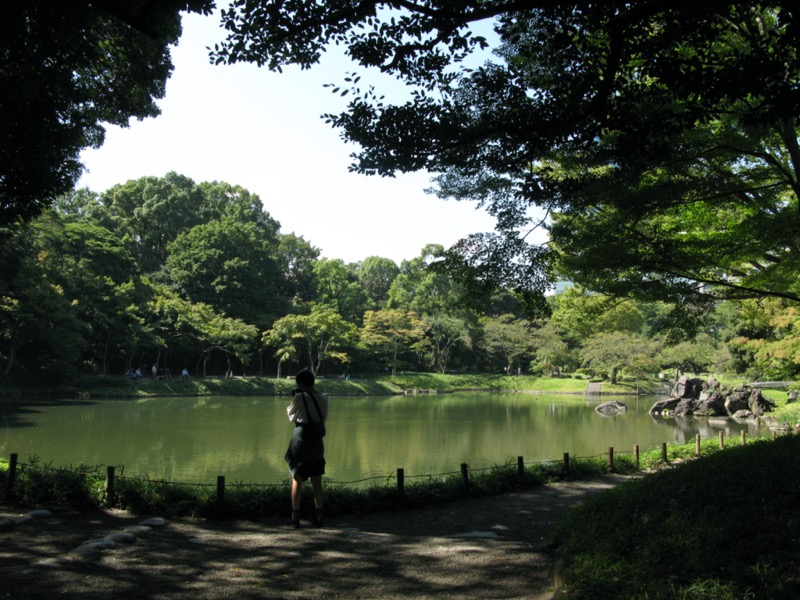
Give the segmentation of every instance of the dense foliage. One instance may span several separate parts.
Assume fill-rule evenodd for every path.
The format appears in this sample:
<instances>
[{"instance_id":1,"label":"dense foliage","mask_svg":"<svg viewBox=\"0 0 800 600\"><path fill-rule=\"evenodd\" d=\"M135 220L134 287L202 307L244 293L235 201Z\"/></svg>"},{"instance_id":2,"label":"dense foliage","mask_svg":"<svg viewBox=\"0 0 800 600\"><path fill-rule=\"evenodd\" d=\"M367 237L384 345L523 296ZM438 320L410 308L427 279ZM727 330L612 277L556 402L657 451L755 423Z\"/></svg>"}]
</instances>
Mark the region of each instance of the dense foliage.
<instances>
[{"instance_id":1,"label":"dense foliage","mask_svg":"<svg viewBox=\"0 0 800 600\"><path fill-rule=\"evenodd\" d=\"M54 207L24 227L0 230L0 269L6 275L0 283L0 376L4 383L40 385L62 383L80 375L122 375L150 377L175 378L185 367L193 377L224 374L281 376L305 365L324 375L413 372L423 373L568 374L585 377L651 377L663 370L738 372L753 378L790 379L798 377L799 327L796 309L785 300L720 302L713 313L692 312L690 304L679 307L687 318L676 325L671 319L676 307L667 303L624 300L571 287L547 298L551 318L531 321L513 293L498 294L477 305L456 278L436 267L445 251L441 246L427 245L417 258L399 264L374 255L355 265L319 256L319 251L301 236L283 234L256 194L227 183L198 183L172 172L162 178L148 177L115 186L100 194L82 189L59 198Z\"/></svg>"},{"instance_id":2,"label":"dense foliage","mask_svg":"<svg viewBox=\"0 0 800 600\"><path fill-rule=\"evenodd\" d=\"M127 127L130 118L142 119L160 114L155 101L163 97L167 80L173 69L168 48L176 43L181 33L180 10L208 14L215 3L211 0L114 0L62 2L55 0L31 0L23 2L3 2L0 6L0 227L27 220L37 215L59 195L71 189L82 172L79 154L84 147L100 147L104 138L104 122Z\"/></svg>"},{"instance_id":3,"label":"dense foliage","mask_svg":"<svg viewBox=\"0 0 800 600\"><path fill-rule=\"evenodd\" d=\"M222 14L229 38L211 53L216 62L250 61L276 70L291 63L311 68L330 43L345 45L354 68L334 90L354 97L344 113L326 116L346 140L358 144L353 170L380 175L426 169L436 174L441 196L478 201L497 217L497 233L474 235L458 244L449 256L450 273L462 275L478 292L493 288L514 289L531 309L545 309L542 295L556 272L597 292L682 303L707 299L777 297L798 301L797 272L800 261L796 239L800 166L799 132L800 28L796 3L785 0L682 2L644 0L600 2L489 1L447 2L273 2L234 2ZM369 77L376 71L395 76L410 88L406 98L385 98ZM462 62L473 50L486 48L490 23L498 39L493 58L475 69L475 61ZM530 243L532 228L546 228L551 244Z\"/></svg>"}]
</instances>

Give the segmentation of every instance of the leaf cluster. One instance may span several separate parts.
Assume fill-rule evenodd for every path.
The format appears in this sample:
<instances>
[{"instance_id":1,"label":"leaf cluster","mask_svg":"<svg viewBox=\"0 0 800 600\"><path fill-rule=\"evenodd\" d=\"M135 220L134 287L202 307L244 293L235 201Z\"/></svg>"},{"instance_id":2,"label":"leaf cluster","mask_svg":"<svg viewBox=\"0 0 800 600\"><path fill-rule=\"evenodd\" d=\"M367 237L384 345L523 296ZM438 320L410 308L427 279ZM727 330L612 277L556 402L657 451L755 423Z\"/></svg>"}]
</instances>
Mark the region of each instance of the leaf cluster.
<instances>
[{"instance_id":1,"label":"leaf cluster","mask_svg":"<svg viewBox=\"0 0 800 600\"><path fill-rule=\"evenodd\" d=\"M75 2L66 3L39 0L28 2L3 2L0 24L0 210L0 226L27 221L36 216L59 195L70 190L82 172L79 154L84 147L100 147L105 136L104 123L127 126L130 118L142 119L160 114L156 101L164 96L166 80L173 71L168 46L176 44L181 32L180 10L187 10L207 14L214 5L210 0L147 2L125 1Z\"/></svg>"}]
</instances>

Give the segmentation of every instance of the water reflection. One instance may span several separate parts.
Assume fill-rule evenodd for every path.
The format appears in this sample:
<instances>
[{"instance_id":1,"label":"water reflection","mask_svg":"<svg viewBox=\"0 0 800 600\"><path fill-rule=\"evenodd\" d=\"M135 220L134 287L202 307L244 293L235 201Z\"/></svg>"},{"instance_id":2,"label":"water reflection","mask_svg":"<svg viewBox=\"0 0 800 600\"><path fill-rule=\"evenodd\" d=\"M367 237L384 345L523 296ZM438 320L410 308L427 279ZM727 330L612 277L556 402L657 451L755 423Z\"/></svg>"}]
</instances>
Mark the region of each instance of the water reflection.
<instances>
[{"instance_id":1,"label":"water reflection","mask_svg":"<svg viewBox=\"0 0 800 600\"><path fill-rule=\"evenodd\" d=\"M482 393L461 393L429 396L332 397L326 442L329 478L342 483L392 475L401 466L408 476L457 472L462 461L477 469L513 461L520 455L527 461L561 460L566 451L573 457L602 456L613 446L616 452L631 452L636 444L643 450L668 442L686 443L694 440L697 434L710 439L723 430L728 438L736 436L744 429L751 437L760 434L753 424L715 419L655 418L648 413L654 398ZM190 482L212 483L219 474L232 482L278 483L289 478L283 457L292 427L284 413L288 398L190 397L119 401L112 400L83 403L0 406L0 454L18 453L22 462L32 455L57 465L114 465L125 474ZM613 398L628 403L629 411L610 418L597 414L594 407Z\"/></svg>"}]
</instances>

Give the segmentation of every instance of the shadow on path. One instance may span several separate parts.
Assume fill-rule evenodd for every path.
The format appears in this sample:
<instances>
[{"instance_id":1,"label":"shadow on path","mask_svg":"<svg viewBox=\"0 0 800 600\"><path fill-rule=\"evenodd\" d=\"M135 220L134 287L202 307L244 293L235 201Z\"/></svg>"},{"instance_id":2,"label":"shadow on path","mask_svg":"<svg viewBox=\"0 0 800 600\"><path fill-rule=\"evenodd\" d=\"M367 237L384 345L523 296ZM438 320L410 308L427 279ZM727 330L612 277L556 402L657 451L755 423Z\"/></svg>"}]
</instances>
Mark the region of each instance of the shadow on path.
<instances>
[{"instance_id":1,"label":"shadow on path","mask_svg":"<svg viewBox=\"0 0 800 600\"><path fill-rule=\"evenodd\" d=\"M142 520L120 512L66 513L0 533L0 578L6 598L82 597L169 598L200 600L222 598L512 598L543 599L551 597L550 560L544 549L554 525L568 510L589 495L611 488L627 478L612 476L598 480L547 485L528 492L463 500L443 507L330 518L325 529L306 527L296 530L279 520L225 522L178 519L139 537L136 543L105 550L92 557L74 558L58 569L40 566L42 561L67 553L89 539L115 532ZM0 516L11 514L7 507L0 507Z\"/></svg>"}]
</instances>

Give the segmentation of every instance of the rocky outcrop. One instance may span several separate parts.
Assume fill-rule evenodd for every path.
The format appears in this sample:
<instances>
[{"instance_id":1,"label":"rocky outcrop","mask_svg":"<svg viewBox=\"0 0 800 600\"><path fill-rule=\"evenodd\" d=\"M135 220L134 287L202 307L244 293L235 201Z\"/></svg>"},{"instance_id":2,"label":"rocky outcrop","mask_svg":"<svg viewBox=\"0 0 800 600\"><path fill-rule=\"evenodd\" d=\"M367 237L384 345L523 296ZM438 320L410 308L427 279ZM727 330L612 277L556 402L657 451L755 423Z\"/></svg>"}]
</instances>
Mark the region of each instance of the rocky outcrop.
<instances>
[{"instance_id":1,"label":"rocky outcrop","mask_svg":"<svg viewBox=\"0 0 800 600\"><path fill-rule=\"evenodd\" d=\"M676 383L670 395L667 399L656 402L650 409L650 414L657 415L673 414L683 416L718 416L738 418L746 418L759 417L775 409L775 404L761 393L760 389L747 386L739 387L729 390L713 378L707 382L701 379L683 376Z\"/></svg>"}]
</instances>

